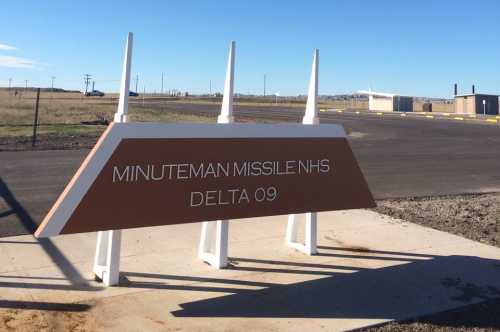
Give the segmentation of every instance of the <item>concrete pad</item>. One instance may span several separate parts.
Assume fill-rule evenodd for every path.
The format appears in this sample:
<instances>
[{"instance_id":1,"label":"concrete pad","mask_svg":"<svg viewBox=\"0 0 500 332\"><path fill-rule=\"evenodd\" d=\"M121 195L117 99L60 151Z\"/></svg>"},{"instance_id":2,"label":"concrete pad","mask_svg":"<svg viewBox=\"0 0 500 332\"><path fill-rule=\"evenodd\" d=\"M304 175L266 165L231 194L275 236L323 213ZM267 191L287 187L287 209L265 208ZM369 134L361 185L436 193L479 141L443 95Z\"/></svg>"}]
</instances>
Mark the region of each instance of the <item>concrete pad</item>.
<instances>
[{"instance_id":1,"label":"concrete pad","mask_svg":"<svg viewBox=\"0 0 500 332\"><path fill-rule=\"evenodd\" d=\"M320 213L318 233L319 254L309 257L284 246L286 216L230 221L230 253L231 265L228 269L216 270L196 258L201 224L191 224L128 230L123 232L120 287L106 288L94 281L91 272L97 234L81 234L62 236L40 242L27 235L0 239L0 317L3 309L28 307L34 309L85 312L84 318L92 321L92 328L121 331L180 329L185 330L347 330L446 310L500 296L500 249L364 210Z\"/></svg>"}]
</instances>

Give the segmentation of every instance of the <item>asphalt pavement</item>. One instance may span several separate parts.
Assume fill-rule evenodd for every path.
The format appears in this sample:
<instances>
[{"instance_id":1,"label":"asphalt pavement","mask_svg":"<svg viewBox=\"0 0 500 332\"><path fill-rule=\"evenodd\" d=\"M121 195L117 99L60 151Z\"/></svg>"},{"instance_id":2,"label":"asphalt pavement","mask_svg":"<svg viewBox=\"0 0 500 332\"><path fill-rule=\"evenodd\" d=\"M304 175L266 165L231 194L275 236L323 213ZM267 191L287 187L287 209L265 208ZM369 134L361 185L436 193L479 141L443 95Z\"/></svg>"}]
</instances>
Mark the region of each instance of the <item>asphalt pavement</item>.
<instances>
[{"instance_id":1,"label":"asphalt pavement","mask_svg":"<svg viewBox=\"0 0 500 332\"><path fill-rule=\"evenodd\" d=\"M352 112L320 112L322 123L337 123L343 125L349 134L351 146L374 195L378 199L400 197L445 195L450 194L500 192L500 126L495 124L420 117L403 117L391 115L359 114ZM34 231L78 167L89 150L0 152L0 237L30 233ZM270 120L299 121L303 113L300 109L286 109L279 106L273 109L253 107L236 107L236 117L245 121L258 117L260 121ZM167 110L204 114L216 114L219 106L183 104L167 105Z\"/></svg>"}]
</instances>

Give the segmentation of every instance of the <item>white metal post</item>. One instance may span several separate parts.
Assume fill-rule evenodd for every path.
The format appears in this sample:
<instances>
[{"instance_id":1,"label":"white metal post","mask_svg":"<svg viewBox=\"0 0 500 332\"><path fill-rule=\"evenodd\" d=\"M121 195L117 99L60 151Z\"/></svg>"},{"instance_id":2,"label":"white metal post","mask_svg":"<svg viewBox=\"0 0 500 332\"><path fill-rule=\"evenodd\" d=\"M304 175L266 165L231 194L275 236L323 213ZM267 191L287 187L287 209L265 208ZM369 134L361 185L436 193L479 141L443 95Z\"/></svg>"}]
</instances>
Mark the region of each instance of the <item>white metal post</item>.
<instances>
[{"instance_id":1,"label":"white metal post","mask_svg":"<svg viewBox=\"0 0 500 332\"><path fill-rule=\"evenodd\" d=\"M307 254L312 255L317 253L317 212L306 212L304 243L299 243L297 239L298 229L298 222L295 214L289 215L286 233L286 243L287 245ZM318 74L319 54L319 50L315 48L314 52L312 68L305 114L303 118L303 124L310 125L319 124L318 109L317 103L318 95Z\"/></svg>"},{"instance_id":2,"label":"white metal post","mask_svg":"<svg viewBox=\"0 0 500 332\"><path fill-rule=\"evenodd\" d=\"M93 271L97 278L101 280L107 286L117 285L119 282L119 274L121 243L121 230L112 230L110 231L102 231L98 232L95 258ZM114 116L114 122L128 122L128 104L130 80L130 74L132 53L133 41L133 34L129 31L126 45L121 84L119 102L117 111Z\"/></svg>"},{"instance_id":3,"label":"white metal post","mask_svg":"<svg viewBox=\"0 0 500 332\"><path fill-rule=\"evenodd\" d=\"M228 263L228 220L220 220L209 222L203 222L202 227L199 249L199 258L213 266L219 269L226 267ZM235 42L232 40L230 47L226 75L223 100L220 114L217 121L218 123L225 124L234 122L233 111L234 73L235 51Z\"/></svg>"}]
</instances>

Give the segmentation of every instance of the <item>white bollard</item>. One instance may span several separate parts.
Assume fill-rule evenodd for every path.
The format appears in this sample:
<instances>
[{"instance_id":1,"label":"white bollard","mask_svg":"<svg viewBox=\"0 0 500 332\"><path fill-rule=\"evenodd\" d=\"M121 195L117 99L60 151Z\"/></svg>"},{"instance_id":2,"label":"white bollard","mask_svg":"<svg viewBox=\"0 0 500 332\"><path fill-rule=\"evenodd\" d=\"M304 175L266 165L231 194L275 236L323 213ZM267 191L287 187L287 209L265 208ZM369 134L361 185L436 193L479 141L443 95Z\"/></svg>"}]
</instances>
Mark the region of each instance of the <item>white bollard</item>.
<instances>
[{"instance_id":1,"label":"white bollard","mask_svg":"<svg viewBox=\"0 0 500 332\"><path fill-rule=\"evenodd\" d=\"M295 214L289 214L286 233L286 245L294 248L309 255L317 254L317 212L306 212L304 243L300 243L297 238L298 230L298 222ZM318 97L318 76L319 50L315 48L314 52L312 68L310 80L305 114L302 123L305 125L310 125L319 124L317 101Z\"/></svg>"},{"instance_id":2,"label":"white bollard","mask_svg":"<svg viewBox=\"0 0 500 332\"><path fill-rule=\"evenodd\" d=\"M112 230L110 231L102 231L98 232L96 250L93 269L95 276L103 282L107 286L117 285L119 282L119 274L121 243L121 230ZM133 34L129 31L126 45L121 84L119 102L117 111L114 116L114 122L128 122L128 104L130 80L131 60L132 56L133 38Z\"/></svg>"},{"instance_id":3,"label":"white bollard","mask_svg":"<svg viewBox=\"0 0 500 332\"><path fill-rule=\"evenodd\" d=\"M226 267L228 264L228 220L217 220L219 221L203 222L202 227L199 249L198 254L200 259L219 269ZM223 100L220 114L217 122L221 124L234 123L233 110L234 71L235 55L235 42L232 40L230 47L226 75Z\"/></svg>"}]
</instances>

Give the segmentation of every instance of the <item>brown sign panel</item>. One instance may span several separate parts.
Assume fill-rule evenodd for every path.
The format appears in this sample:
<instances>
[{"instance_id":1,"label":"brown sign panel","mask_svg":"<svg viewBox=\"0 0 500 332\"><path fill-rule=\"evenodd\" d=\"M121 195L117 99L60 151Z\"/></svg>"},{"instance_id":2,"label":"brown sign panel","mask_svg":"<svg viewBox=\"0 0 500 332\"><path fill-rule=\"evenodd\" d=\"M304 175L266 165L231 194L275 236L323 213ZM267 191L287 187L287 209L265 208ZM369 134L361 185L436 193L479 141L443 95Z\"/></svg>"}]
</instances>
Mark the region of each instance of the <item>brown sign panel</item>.
<instances>
[{"instance_id":1,"label":"brown sign panel","mask_svg":"<svg viewBox=\"0 0 500 332\"><path fill-rule=\"evenodd\" d=\"M192 138L122 138L86 192L75 206L60 230L61 234L196 222L223 219L231 219L319 211L375 207L373 198L345 137L337 135L333 137L236 137ZM43 224L36 234L43 235Z\"/></svg>"}]
</instances>

